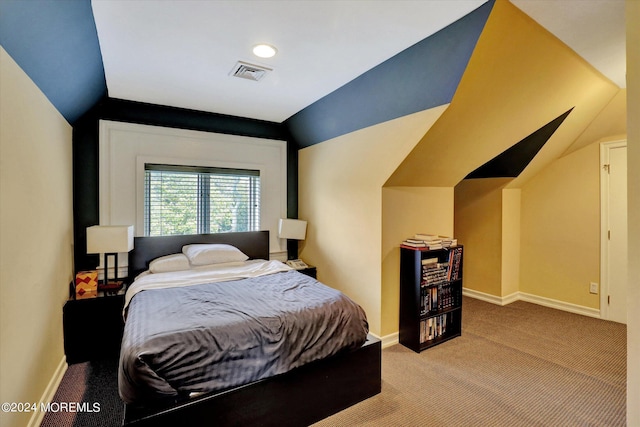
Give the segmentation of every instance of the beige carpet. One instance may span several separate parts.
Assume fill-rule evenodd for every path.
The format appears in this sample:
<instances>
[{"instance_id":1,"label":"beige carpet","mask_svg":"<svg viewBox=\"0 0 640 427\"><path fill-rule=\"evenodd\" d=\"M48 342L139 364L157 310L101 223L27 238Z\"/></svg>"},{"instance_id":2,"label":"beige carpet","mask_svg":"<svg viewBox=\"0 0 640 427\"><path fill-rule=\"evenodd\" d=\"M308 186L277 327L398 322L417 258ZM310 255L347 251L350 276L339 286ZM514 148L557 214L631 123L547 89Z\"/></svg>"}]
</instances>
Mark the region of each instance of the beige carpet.
<instances>
[{"instance_id":1,"label":"beige carpet","mask_svg":"<svg viewBox=\"0 0 640 427\"><path fill-rule=\"evenodd\" d=\"M419 354L398 345L384 349L382 355L382 393L322 421L314 426L624 426L626 422L626 326L522 302L518 302L502 307L465 297L463 304L463 335Z\"/></svg>"}]
</instances>

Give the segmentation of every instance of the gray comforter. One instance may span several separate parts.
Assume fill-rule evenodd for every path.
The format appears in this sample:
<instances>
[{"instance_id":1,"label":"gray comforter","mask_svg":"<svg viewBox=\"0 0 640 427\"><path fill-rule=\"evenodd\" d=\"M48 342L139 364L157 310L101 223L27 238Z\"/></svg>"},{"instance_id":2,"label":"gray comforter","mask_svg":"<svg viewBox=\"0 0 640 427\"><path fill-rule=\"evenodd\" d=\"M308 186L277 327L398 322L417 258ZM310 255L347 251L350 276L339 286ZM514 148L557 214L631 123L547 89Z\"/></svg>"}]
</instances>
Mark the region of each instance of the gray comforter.
<instances>
[{"instance_id":1,"label":"gray comforter","mask_svg":"<svg viewBox=\"0 0 640 427\"><path fill-rule=\"evenodd\" d=\"M166 289L146 290L135 295L129 303L121 350L119 373L119 389L122 399L127 403L145 403L159 398L199 392L221 390L286 372L303 364L330 356L342 350L359 348L365 341L368 331L366 316L362 308L340 292L296 271L288 271L252 278Z\"/></svg>"}]
</instances>

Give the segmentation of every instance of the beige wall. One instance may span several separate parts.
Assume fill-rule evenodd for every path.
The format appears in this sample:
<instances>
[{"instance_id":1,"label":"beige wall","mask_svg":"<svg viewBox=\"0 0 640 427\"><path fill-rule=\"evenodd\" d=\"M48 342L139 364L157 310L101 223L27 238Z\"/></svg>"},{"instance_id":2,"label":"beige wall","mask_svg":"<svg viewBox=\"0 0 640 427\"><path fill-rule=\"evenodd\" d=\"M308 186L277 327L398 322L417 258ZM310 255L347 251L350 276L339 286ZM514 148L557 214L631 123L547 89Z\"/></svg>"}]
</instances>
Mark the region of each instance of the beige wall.
<instances>
[{"instance_id":1,"label":"beige wall","mask_svg":"<svg viewBox=\"0 0 640 427\"><path fill-rule=\"evenodd\" d=\"M628 379L627 400L627 425L632 426L640 425L640 371L640 312L640 262L640 225L640 160L640 25L640 1L634 0L626 0L627 40L627 62L628 136L627 140L628 160L628 184L629 264L628 311L628 352L627 375Z\"/></svg>"},{"instance_id":2,"label":"beige wall","mask_svg":"<svg viewBox=\"0 0 640 427\"><path fill-rule=\"evenodd\" d=\"M382 276L382 188L389 176L446 108L442 106L357 131L304 149L299 151L299 217L308 221L307 239L301 245L300 257L308 263L318 267L318 278L325 283L342 291L364 307L367 314L372 332L379 335L382 329L381 308Z\"/></svg>"},{"instance_id":3,"label":"beige wall","mask_svg":"<svg viewBox=\"0 0 640 427\"><path fill-rule=\"evenodd\" d=\"M0 213L0 402L39 402L46 388L63 359L62 308L68 294L68 285L72 277L72 128L5 51L0 49ZM26 425L31 414L0 413L0 424L5 427Z\"/></svg>"},{"instance_id":4,"label":"beige wall","mask_svg":"<svg viewBox=\"0 0 640 427\"><path fill-rule=\"evenodd\" d=\"M379 320L372 322L385 334L395 331L397 298L392 241L401 239L390 218L405 216L403 202L395 199L394 189L413 187L423 189L454 188L454 211L455 235L465 246L465 287L502 298L521 292L591 308L598 308L598 297L588 293L588 282L599 281L599 243L598 152L593 142L605 136L625 134L624 111L626 94L548 32L506 0L498 0L493 9L450 106L434 124L426 127L425 135L405 156L388 157L384 141L373 136L371 129L384 129L384 124L312 146L300 152L300 214L318 215L317 242L306 242L302 254L316 263L331 266L322 278L344 290L358 289L372 313L379 313ZM467 174L568 110L573 110L520 176L512 180L461 181ZM370 252L365 263L355 264L368 272L363 276L375 285L356 284L348 272L336 268L351 251L336 248L341 239L350 240L356 236L369 243L382 237L381 257L382 274L372 273L369 261L375 255ZM401 161L386 181L382 201L383 219L377 217L378 185L373 182L385 175L397 158ZM567 258L557 255L567 246L554 238L581 246L577 255ZM364 215L370 215L368 238L353 230ZM579 197L577 205L586 211L572 211L571 197ZM341 215L354 219L339 225L331 222ZM380 147L368 151L359 137L372 140L370 147ZM382 231L372 228L381 220ZM591 167L584 163L585 156L592 160ZM366 189L361 186L361 178L366 176ZM541 268L536 267L537 262L550 263ZM374 296L366 297L366 285ZM556 203L560 212L550 213ZM364 194L376 197L364 200ZM447 222L433 221L434 226Z\"/></svg>"},{"instance_id":5,"label":"beige wall","mask_svg":"<svg viewBox=\"0 0 640 427\"><path fill-rule=\"evenodd\" d=\"M382 225L382 325L381 335L385 336L397 332L399 323L399 300L400 254L399 243L417 233L437 234L447 236L453 236L453 188L395 187L384 187L383 192Z\"/></svg>"},{"instance_id":6,"label":"beige wall","mask_svg":"<svg viewBox=\"0 0 640 427\"><path fill-rule=\"evenodd\" d=\"M523 207L524 193L520 190L540 174L564 155L575 152L603 136L624 133L624 109L626 94L528 16L506 0L497 0L458 87L450 107L404 160L388 181L389 186L455 187L455 235L465 246L465 288L499 297L513 295L520 291L551 298L546 289L540 290L532 285L526 290L521 287L520 277L527 275L520 264L521 248L526 246L521 231L529 228L521 219L536 217L535 209L543 209L546 195L543 190ZM569 110L570 114L518 177L500 184L500 180L463 180L466 175ZM589 252L589 267L593 266L591 255L598 256L598 248L589 244L584 250ZM556 297L569 303L575 298L567 292L553 292ZM597 195L598 180L592 189L580 188L580 192ZM570 241L579 240L582 236L563 230ZM548 175L546 185L563 187L565 183L555 183ZM597 239L599 227L597 222L592 230ZM589 214L600 212L596 204ZM564 179L560 173L555 178ZM597 163L593 170L597 174ZM547 203L553 203L553 196Z\"/></svg>"},{"instance_id":7,"label":"beige wall","mask_svg":"<svg viewBox=\"0 0 640 427\"><path fill-rule=\"evenodd\" d=\"M502 257L502 192L504 187L511 179L496 178L494 179L474 179L464 180L455 187L455 236L464 247L464 288L496 296L503 296L501 281Z\"/></svg>"},{"instance_id":8,"label":"beige wall","mask_svg":"<svg viewBox=\"0 0 640 427\"><path fill-rule=\"evenodd\" d=\"M521 190L504 188L512 181L508 178L495 178L493 179L476 179L464 180L455 187L455 237L465 246L464 277L464 288L497 297L506 297L514 295L519 291L520 280Z\"/></svg>"},{"instance_id":9,"label":"beige wall","mask_svg":"<svg viewBox=\"0 0 640 427\"><path fill-rule=\"evenodd\" d=\"M502 189L502 258L501 278L502 296L508 296L519 292L520 286L520 263L521 241L521 189Z\"/></svg>"},{"instance_id":10,"label":"beige wall","mask_svg":"<svg viewBox=\"0 0 640 427\"><path fill-rule=\"evenodd\" d=\"M589 282L599 282L600 247L599 144L593 143L553 162L522 186L520 290L522 292L599 310L599 295L589 294Z\"/></svg>"},{"instance_id":11,"label":"beige wall","mask_svg":"<svg viewBox=\"0 0 640 427\"><path fill-rule=\"evenodd\" d=\"M606 106L598 115L563 154L565 155L584 147L596 141L611 137L612 135L626 134L627 124L627 92L624 88L619 90L615 97Z\"/></svg>"},{"instance_id":12,"label":"beige wall","mask_svg":"<svg viewBox=\"0 0 640 427\"><path fill-rule=\"evenodd\" d=\"M571 113L520 176L523 181L534 175L547 164L563 154L612 100L619 94L619 88L599 73L574 52L508 1L497 0L492 10L448 109L405 160L391 178L389 184L395 186L453 187L474 170L572 108ZM415 169L423 172L416 178Z\"/></svg>"}]
</instances>

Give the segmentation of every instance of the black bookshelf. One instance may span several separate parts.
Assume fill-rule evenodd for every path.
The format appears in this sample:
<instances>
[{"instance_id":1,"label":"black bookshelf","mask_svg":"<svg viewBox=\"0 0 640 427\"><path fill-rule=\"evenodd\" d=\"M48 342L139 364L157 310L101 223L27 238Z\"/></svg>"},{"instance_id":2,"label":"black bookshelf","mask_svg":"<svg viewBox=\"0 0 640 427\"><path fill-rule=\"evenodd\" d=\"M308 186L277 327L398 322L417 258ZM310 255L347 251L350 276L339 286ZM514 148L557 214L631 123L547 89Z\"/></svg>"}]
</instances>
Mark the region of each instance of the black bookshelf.
<instances>
[{"instance_id":1,"label":"black bookshelf","mask_svg":"<svg viewBox=\"0 0 640 427\"><path fill-rule=\"evenodd\" d=\"M430 250L401 247L400 272L400 313L399 340L401 344L417 352L421 351L461 335L462 313L462 273L463 247L459 245L449 248Z\"/></svg>"}]
</instances>

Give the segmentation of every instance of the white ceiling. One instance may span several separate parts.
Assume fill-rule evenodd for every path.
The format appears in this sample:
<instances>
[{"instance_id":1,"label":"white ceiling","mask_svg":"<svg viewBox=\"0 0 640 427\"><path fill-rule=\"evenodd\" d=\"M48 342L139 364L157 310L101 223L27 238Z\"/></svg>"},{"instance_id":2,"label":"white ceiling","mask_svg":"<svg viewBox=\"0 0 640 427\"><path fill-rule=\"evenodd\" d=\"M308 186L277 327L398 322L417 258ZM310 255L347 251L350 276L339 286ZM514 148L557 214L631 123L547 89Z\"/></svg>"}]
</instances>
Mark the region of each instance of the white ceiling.
<instances>
[{"instance_id":1,"label":"white ceiling","mask_svg":"<svg viewBox=\"0 0 640 427\"><path fill-rule=\"evenodd\" d=\"M625 0L511 0L512 3L552 33L613 82L621 88L626 87L626 61Z\"/></svg>"},{"instance_id":2,"label":"white ceiling","mask_svg":"<svg viewBox=\"0 0 640 427\"><path fill-rule=\"evenodd\" d=\"M483 4L487 0L354 0L350 1L234 0L162 0L93 0L92 4L103 60L109 97L280 122L392 56L443 28ZM619 86L624 87L625 55L624 0L513 0L514 4L562 40ZM269 67L274 70L258 82L228 76L238 60ZM272 59L260 59L252 55L251 48L260 42L275 45L279 53Z\"/></svg>"}]
</instances>

